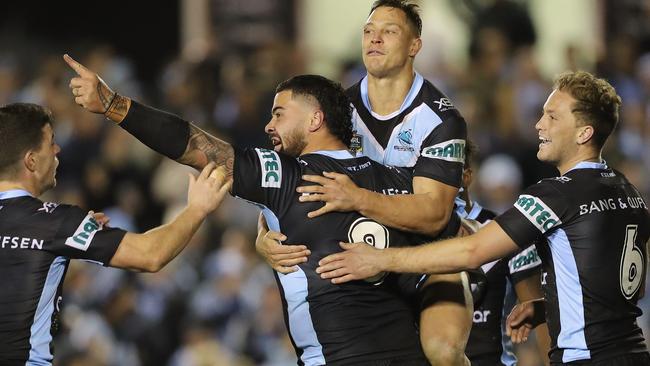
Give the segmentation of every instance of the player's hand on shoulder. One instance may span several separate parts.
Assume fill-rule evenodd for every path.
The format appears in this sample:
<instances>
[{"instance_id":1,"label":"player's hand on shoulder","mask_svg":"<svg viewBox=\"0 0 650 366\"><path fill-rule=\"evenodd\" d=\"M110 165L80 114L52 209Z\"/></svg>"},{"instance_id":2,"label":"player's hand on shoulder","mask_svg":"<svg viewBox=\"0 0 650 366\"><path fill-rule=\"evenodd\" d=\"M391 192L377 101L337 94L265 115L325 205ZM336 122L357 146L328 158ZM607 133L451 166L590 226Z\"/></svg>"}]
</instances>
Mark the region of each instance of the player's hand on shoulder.
<instances>
[{"instance_id":1,"label":"player's hand on shoulder","mask_svg":"<svg viewBox=\"0 0 650 366\"><path fill-rule=\"evenodd\" d=\"M106 213L100 212L95 212L91 210L87 213L90 215L101 225L103 226L107 226L110 221L110 217L105 214Z\"/></svg>"},{"instance_id":2,"label":"player's hand on shoulder","mask_svg":"<svg viewBox=\"0 0 650 366\"><path fill-rule=\"evenodd\" d=\"M212 162L204 167L200 174L196 178L193 174L189 174L188 203L188 207L197 210L204 216L213 211L220 205L224 197L229 190L232 184L232 179L228 178L226 174L225 168L221 166L216 168L216 163Z\"/></svg>"},{"instance_id":3,"label":"player's hand on shoulder","mask_svg":"<svg viewBox=\"0 0 650 366\"><path fill-rule=\"evenodd\" d=\"M323 176L315 175L304 175L303 178L306 182L317 183L313 185L307 185L298 187L297 192L302 194L299 198L299 202L313 202L320 201L325 202L325 205L319 209L308 213L308 217L312 218L334 211L343 212L358 211L361 197L361 189L347 175L333 172L324 172Z\"/></svg>"},{"instance_id":4,"label":"player's hand on shoulder","mask_svg":"<svg viewBox=\"0 0 650 366\"><path fill-rule=\"evenodd\" d=\"M319 267L315 270L324 279L330 279L332 283L339 284L355 280L360 280L370 278L378 275L383 269L382 263L384 258L379 250L366 243L339 243L344 251L326 256L319 261Z\"/></svg>"},{"instance_id":5,"label":"player's hand on shoulder","mask_svg":"<svg viewBox=\"0 0 650 366\"><path fill-rule=\"evenodd\" d=\"M298 269L297 265L308 261L308 257L312 252L304 245L287 245L281 243L288 238L284 234L270 230L264 234L259 235L256 239L256 250L274 270L282 274L286 274L294 272Z\"/></svg>"},{"instance_id":6,"label":"player's hand on shoulder","mask_svg":"<svg viewBox=\"0 0 650 366\"><path fill-rule=\"evenodd\" d=\"M77 77L71 79L69 85L72 93L75 98L75 103L81 106L91 112L96 113L104 113L108 110L116 95L94 71L88 69L83 65L75 60L66 53L63 57L66 63L77 73Z\"/></svg>"}]
</instances>

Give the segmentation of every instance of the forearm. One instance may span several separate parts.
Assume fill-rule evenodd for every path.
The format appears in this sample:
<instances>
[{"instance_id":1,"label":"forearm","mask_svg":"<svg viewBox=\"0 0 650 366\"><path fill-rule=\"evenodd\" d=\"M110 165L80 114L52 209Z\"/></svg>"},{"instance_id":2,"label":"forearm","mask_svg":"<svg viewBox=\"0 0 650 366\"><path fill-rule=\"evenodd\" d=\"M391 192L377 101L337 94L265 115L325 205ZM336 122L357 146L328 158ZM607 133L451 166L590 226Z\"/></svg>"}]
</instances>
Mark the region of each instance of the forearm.
<instances>
[{"instance_id":1,"label":"forearm","mask_svg":"<svg viewBox=\"0 0 650 366\"><path fill-rule=\"evenodd\" d=\"M456 238L448 240L413 247L391 248L385 249L380 253L384 258L381 265L383 271L403 273L429 273L433 274L454 273L464 270L479 267L482 263L476 260L475 251L476 249L472 242L468 242L462 238Z\"/></svg>"},{"instance_id":2,"label":"forearm","mask_svg":"<svg viewBox=\"0 0 650 366\"><path fill-rule=\"evenodd\" d=\"M187 207L171 222L141 234L136 234L128 233L118 249L118 251L124 251L116 258L146 258L146 260L136 262L126 267L131 269L148 271L149 272L156 272L160 270L183 250L202 222L206 215L193 209ZM124 267L119 262L115 263L111 262L111 266Z\"/></svg>"},{"instance_id":3,"label":"forearm","mask_svg":"<svg viewBox=\"0 0 650 366\"><path fill-rule=\"evenodd\" d=\"M432 273L454 273L467 269L476 268L484 264L503 257L518 250L517 246L494 220L472 235L435 242L416 247L402 248L390 248L377 252L384 256L381 261L382 270L395 272Z\"/></svg>"},{"instance_id":4,"label":"forearm","mask_svg":"<svg viewBox=\"0 0 650 366\"><path fill-rule=\"evenodd\" d=\"M386 195L363 189L358 201L358 210L362 215L377 221L384 225L404 231L420 233L431 236L436 236L443 230L449 221L452 211L453 205L447 205L436 203L426 194L416 194Z\"/></svg>"},{"instance_id":5,"label":"forearm","mask_svg":"<svg viewBox=\"0 0 650 366\"><path fill-rule=\"evenodd\" d=\"M200 170L212 160L219 166L225 166L227 175L232 175L234 160L234 151L231 145L209 134L193 124L177 116L133 101L128 98L117 95L116 99L121 98L119 104L126 106L115 111L111 108L106 112L106 116L117 123L124 129L153 150L181 163Z\"/></svg>"}]
</instances>

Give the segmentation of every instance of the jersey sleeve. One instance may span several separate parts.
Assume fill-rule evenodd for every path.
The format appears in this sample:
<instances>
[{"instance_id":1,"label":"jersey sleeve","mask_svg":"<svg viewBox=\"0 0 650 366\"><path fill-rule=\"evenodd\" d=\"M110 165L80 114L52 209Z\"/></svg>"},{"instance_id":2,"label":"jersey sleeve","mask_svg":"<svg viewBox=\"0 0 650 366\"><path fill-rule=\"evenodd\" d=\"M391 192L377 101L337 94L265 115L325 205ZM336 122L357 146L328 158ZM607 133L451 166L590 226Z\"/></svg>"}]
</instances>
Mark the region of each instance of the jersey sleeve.
<instances>
[{"instance_id":1,"label":"jersey sleeve","mask_svg":"<svg viewBox=\"0 0 650 366\"><path fill-rule=\"evenodd\" d=\"M519 247L526 248L546 234L554 230L562 224L562 217L566 218L568 210L567 201L561 192L556 189L550 180L544 180L526 189L526 190L517 200L511 208L495 219L501 227Z\"/></svg>"},{"instance_id":2,"label":"jersey sleeve","mask_svg":"<svg viewBox=\"0 0 650 366\"><path fill-rule=\"evenodd\" d=\"M467 128L464 119L457 114L453 114L446 118L426 136L422 143L420 151L420 156L417 161L414 168L414 176L419 176L429 178L456 187L460 188L462 184L462 175L465 157L465 147L467 135Z\"/></svg>"},{"instance_id":3,"label":"jersey sleeve","mask_svg":"<svg viewBox=\"0 0 650 366\"><path fill-rule=\"evenodd\" d=\"M513 284L517 283L532 276L540 276L541 270L541 260L537 252L537 247L533 244L515 255L508 261L508 272Z\"/></svg>"},{"instance_id":4,"label":"jersey sleeve","mask_svg":"<svg viewBox=\"0 0 650 366\"><path fill-rule=\"evenodd\" d=\"M60 226L53 239L45 244L45 249L58 255L73 259L78 259L89 260L99 262L104 265L108 265L127 231L121 229L107 227L98 222L89 214L80 208L75 206L61 205L55 210L56 214L62 216Z\"/></svg>"},{"instance_id":5,"label":"jersey sleeve","mask_svg":"<svg viewBox=\"0 0 650 366\"><path fill-rule=\"evenodd\" d=\"M300 164L297 159L266 149L257 148L253 149L235 149L235 159L233 175L232 195L239 197L277 212L281 212L287 208L293 197L297 195L296 188L301 179L301 173Z\"/></svg>"}]
</instances>

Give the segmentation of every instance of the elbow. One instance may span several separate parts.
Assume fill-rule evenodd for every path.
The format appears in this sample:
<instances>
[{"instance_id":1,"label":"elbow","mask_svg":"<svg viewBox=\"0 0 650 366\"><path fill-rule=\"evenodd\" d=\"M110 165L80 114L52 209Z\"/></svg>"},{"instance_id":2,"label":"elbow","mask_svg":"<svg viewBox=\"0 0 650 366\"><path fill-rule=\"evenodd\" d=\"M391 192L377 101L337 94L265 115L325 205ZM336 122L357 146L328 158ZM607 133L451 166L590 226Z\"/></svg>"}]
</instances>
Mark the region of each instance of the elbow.
<instances>
[{"instance_id":1,"label":"elbow","mask_svg":"<svg viewBox=\"0 0 650 366\"><path fill-rule=\"evenodd\" d=\"M429 215L429 220L423 220L426 226L417 230L425 234L430 236L435 237L441 234L446 228L451 218L452 210L437 210ZM456 233L454 233L450 236L455 236Z\"/></svg>"},{"instance_id":2,"label":"elbow","mask_svg":"<svg viewBox=\"0 0 650 366\"><path fill-rule=\"evenodd\" d=\"M163 259L158 256L150 256L145 262L141 269L143 272L150 273L156 273L160 271L164 267L166 263Z\"/></svg>"}]
</instances>

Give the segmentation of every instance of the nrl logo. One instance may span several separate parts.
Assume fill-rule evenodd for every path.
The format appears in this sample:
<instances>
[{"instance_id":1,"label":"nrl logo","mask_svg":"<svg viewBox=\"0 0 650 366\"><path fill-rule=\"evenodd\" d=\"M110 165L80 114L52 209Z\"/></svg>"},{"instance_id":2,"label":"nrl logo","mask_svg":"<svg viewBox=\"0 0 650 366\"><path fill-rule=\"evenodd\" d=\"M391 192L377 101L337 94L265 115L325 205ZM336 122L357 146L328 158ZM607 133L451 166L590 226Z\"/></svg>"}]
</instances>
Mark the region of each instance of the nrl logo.
<instances>
[{"instance_id":1,"label":"nrl logo","mask_svg":"<svg viewBox=\"0 0 650 366\"><path fill-rule=\"evenodd\" d=\"M363 136L357 133L357 131L355 130L351 139L349 147L349 150L351 154L355 155L363 153Z\"/></svg>"}]
</instances>

